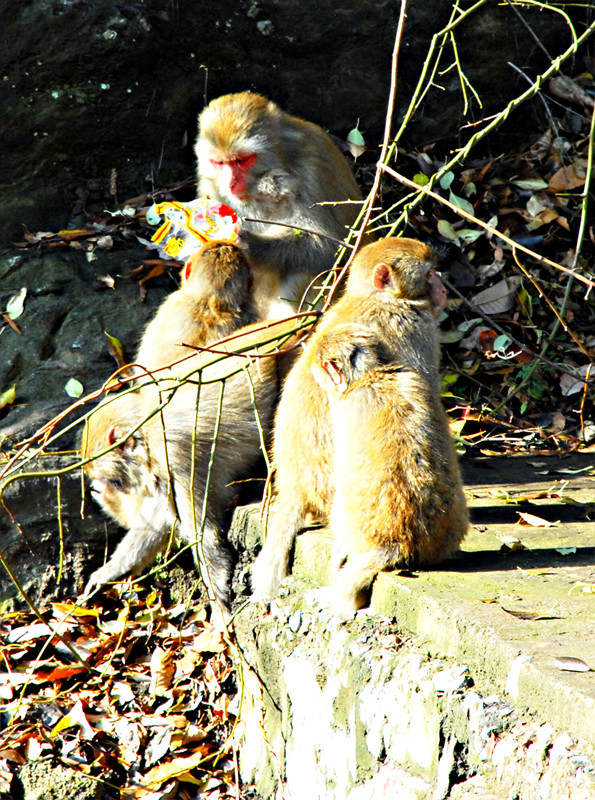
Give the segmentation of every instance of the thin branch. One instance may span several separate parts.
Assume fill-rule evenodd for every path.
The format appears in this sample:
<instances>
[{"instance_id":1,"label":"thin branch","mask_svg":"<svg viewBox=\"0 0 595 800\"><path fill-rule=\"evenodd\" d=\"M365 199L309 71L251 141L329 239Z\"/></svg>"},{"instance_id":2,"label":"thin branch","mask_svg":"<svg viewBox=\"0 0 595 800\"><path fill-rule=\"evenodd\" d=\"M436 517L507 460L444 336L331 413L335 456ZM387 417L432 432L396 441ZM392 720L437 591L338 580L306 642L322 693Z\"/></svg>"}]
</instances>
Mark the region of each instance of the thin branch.
<instances>
[{"instance_id":1,"label":"thin branch","mask_svg":"<svg viewBox=\"0 0 595 800\"><path fill-rule=\"evenodd\" d=\"M583 32L579 37L573 36L573 43L559 56L552 63L548 69L537 77L533 85L524 92L509 102L505 109L494 117L487 125L472 136L466 145L462 148L431 177L428 187L424 187L423 191L427 192L437 180L466 158L478 142L482 140L506 121L511 113L539 91L544 81L559 71L563 62L576 53L578 47L595 32L595 20ZM407 223L409 212L422 201L423 195L419 194L415 200L406 208L392 225L388 235L390 235L401 226ZM532 4L542 7L540 3L532 2ZM413 185L418 191L421 187Z\"/></svg>"},{"instance_id":2,"label":"thin branch","mask_svg":"<svg viewBox=\"0 0 595 800\"><path fill-rule=\"evenodd\" d=\"M426 186L420 186L384 164L380 164L381 168L397 180L411 188L416 188L420 193L420 199L422 194L426 194L464 218L484 229L511 246L515 250L520 250L542 264L546 264L573 277L586 285L591 289L595 287L595 280L587 278L577 272L547 258L516 242L487 223L475 217L434 192Z\"/></svg>"}]
</instances>

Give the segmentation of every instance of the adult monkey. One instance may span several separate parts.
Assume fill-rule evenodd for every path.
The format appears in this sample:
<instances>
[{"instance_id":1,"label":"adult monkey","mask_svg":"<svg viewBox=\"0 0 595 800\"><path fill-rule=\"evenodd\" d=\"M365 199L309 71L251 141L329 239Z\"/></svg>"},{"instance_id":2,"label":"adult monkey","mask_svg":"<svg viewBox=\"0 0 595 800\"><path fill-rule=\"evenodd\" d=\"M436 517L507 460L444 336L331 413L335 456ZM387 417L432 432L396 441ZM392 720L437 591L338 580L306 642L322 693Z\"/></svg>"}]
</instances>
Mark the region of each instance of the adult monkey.
<instances>
[{"instance_id":1,"label":"adult monkey","mask_svg":"<svg viewBox=\"0 0 595 800\"><path fill-rule=\"evenodd\" d=\"M356 323L370 332L380 344L358 346L357 339L338 337L344 354L335 367L333 356L325 357L325 375L331 381L352 383L374 365L396 364L416 373L439 399L439 345L436 318L446 302L446 291L436 270L436 256L429 247L413 239L389 237L370 244L361 249L352 263L343 295L325 314L285 381L275 420L273 459L276 467L274 500L265 544L253 567L252 586L255 598L268 601L277 595L280 582L288 574L291 550L297 534L309 517L323 518L330 513L334 494L334 438L331 411L332 394L320 381L321 343L339 327Z\"/></svg>"},{"instance_id":2,"label":"adult monkey","mask_svg":"<svg viewBox=\"0 0 595 800\"><path fill-rule=\"evenodd\" d=\"M289 224L303 230L264 223L244 223L241 239L255 274L255 302L262 317L281 318L294 312L313 278L332 266L337 248L336 242L307 232L309 230L342 240L357 217L362 196L347 162L326 132L316 125L285 113L273 102L258 94L243 92L222 96L212 101L199 116L199 128L195 148L198 165L198 193L228 204L241 216Z\"/></svg>"}]
</instances>

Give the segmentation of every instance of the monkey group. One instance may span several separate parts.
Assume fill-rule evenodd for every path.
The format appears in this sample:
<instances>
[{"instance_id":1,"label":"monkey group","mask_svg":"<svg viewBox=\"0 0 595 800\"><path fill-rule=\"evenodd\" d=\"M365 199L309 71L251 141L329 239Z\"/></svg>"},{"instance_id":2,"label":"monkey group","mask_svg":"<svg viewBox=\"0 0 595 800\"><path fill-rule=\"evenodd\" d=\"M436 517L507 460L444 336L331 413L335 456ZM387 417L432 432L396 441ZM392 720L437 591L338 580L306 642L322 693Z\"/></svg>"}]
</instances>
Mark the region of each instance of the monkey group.
<instances>
[{"instance_id":1,"label":"monkey group","mask_svg":"<svg viewBox=\"0 0 595 800\"><path fill-rule=\"evenodd\" d=\"M196 564L220 606L228 611L234 556L225 536L225 515L237 495L236 482L251 471L272 437L274 492L266 540L252 570L253 598L266 601L273 599L289 569L292 548L298 531L312 518L328 521L333 535L333 610L344 619L364 604L375 575L386 567L436 564L456 551L467 530L468 516L456 455L440 397L437 317L447 300L432 250L416 240L389 237L363 246L351 265L343 294L324 314L298 356L292 315L317 274L331 268L337 246L331 239L343 239L356 218L361 195L347 162L320 127L288 115L261 95L244 92L215 99L200 115L196 147L199 193L225 203L253 222L244 223L239 244L218 241L207 244L184 265L179 288L166 299L144 332L137 352L134 383L127 390L106 397L88 418L82 442L83 463L95 499L127 532L107 563L91 574L85 593L124 576L141 574L174 535L193 547ZM263 328L272 325L287 341L279 353L274 343L264 344Z\"/></svg>"}]
</instances>

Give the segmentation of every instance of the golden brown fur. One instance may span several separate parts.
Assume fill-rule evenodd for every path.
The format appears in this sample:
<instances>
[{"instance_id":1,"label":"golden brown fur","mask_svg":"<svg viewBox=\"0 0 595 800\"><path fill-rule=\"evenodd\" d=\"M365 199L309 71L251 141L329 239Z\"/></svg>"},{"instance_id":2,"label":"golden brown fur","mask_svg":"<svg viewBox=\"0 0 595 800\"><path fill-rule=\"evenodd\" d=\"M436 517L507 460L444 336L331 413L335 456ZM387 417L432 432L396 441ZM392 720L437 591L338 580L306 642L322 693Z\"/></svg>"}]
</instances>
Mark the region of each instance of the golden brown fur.
<instances>
[{"instance_id":1,"label":"golden brown fur","mask_svg":"<svg viewBox=\"0 0 595 800\"><path fill-rule=\"evenodd\" d=\"M302 355L295 364L286 381L275 419L273 458L275 469L275 497L265 544L253 567L252 585L255 597L268 600L276 595L280 582L288 573L290 553L296 535L308 517L324 518L329 514L334 492L334 450L329 395L316 381L315 372L318 367L318 349L325 336L340 325L357 322L376 337L384 349L379 363L397 363L414 371L431 386L433 392L439 392L439 345L435 316L445 301L444 288L435 270L435 256L429 248L417 241L409 239L388 238L366 246L358 254L351 267L345 293L324 316Z\"/></svg>"},{"instance_id":2,"label":"golden brown fur","mask_svg":"<svg viewBox=\"0 0 595 800\"><path fill-rule=\"evenodd\" d=\"M330 522L335 542L334 564L336 572L333 601L336 612L344 619L364 604L367 590L378 572L389 567L433 565L457 551L468 527L468 515L459 467L446 416L436 388L418 374L402 367L381 365L384 357L379 340L370 340L369 332L356 325L342 325L319 341L315 376L329 396L333 429L334 472L332 477L333 493Z\"/></svg>"},{"instance_id":3,"label":"golden brown fur","mask_svg":"<svg viewBox=\"0 0 595 800\"><path fill-rule=\"evenodd\" d=\"M195 148L198 166L198 195L206 195L232 206L240 216L289 224L343 240L359 213L361 194L348 164L328 135L318 126L283 112L276 104L257 94L242 92L216 98L204 109L199 118L199 130ZM337 246L334 242L309 233L266 223L244 223L241 239L255 272L255 300L262 316L275 318L286 316L296 309L307 287L316 275L332 266Z\"/></svg>"},{"instance_id":4,"label":"golden brown fur","mask_svg":"<svg viewBox=\"0 0 595 800\"><path fill-rule=\"evenodd\" d=\"M229 583L233 559L223 531L224 514L236 495L235 479L247 475L261 454L261 442L269 433L281 375L288 367L289 355L280 366L275 357L249 359L236 355L217 362L218 357L204 352L173 365L165 372L157 373L158 385L141 380L135 392L108 397L88 419L83 444L83 458L92 458L112 447L85 467L95 498L128 532L107 563L90 576L86 592L130 573L139 575L165 545L175 527L184 543L200 541L217 600L226 606L229 602ZM248 291L249 270L241 251L228 243L212 243L201 251L182 280L181 288L166 300L147 329L139 351L146 366L153 371L180 358L176 346L182 343L197 346L210 345L224 333L229 334L253 316ZM243 335L217 347L225 352L274 353L275 344L258 346L266 337L259 322L242 328ZM212 443L218 418L223 378L225 379L221 420L211 468ZM280 333L291 330L292 322L275 326ZM199 551L195 546L196 565L200 565ZM202 313L196 314L195 299Z\"/></svg>"},{"instance_id":5,"label":"golden brown fur","mask_svg":"<svg viewBox=\"0 0 595 800\"><path fill-rule=\"evenodd\" d=\"M199 347L225 336L243 326L255 322L258 317L251 296L252 273L245 256L238 246L226 241L215 240L206 244L188 260L183 269L179 288L167 297L145 330L136 359L137 363L151 370L166 366L190 355L193 351L182 344Z\"/></svg>"},{"instance_id":6,"label":"golden brown fur","mask_svg":"<svg viewBox=\"0 0 595 800\"><path fill-rule=\"evenodd\" d=\"M229 606L229 588L233 559L223 528L225 513L237 494L236 480L248 476L260 455L262 438L266 441L278 392L279 373L288 367L277 364L277 357L267 357L251 363L236 355L202 369L200 381L196 375L180 386L161 412L154 413L159 404L167 399L174 383L169 376L183 377L187 373L174 366L164 383L166 389L160 397L158 388L151 384L143 386L133 394L120 394L103 402L89 419L83 445L83 458L96 456L124 437L125 442L87 464L85 470L92 483L93 494L107 512L129 530L107 563L93 573L86 587L86 592L130 573L138 576L166 545L172 531L177 528L180 539L187 544L202 541L202 550L216 597L223 606ZM261 332L250 332L258 326L249 326L245 343L240 340L234 345L238 350L263 337ZM256 348L253 352L273 352L273 345ZM195 559L198 567L203 567L195 546ZM217 442L213 455L213 440L218 423ZM222 386L224 391L220 418L218 422ZM128 435L140 422L144 422L137 431ZM213 357L202 356L203 364Z\"/></svg>"}]
</instances>

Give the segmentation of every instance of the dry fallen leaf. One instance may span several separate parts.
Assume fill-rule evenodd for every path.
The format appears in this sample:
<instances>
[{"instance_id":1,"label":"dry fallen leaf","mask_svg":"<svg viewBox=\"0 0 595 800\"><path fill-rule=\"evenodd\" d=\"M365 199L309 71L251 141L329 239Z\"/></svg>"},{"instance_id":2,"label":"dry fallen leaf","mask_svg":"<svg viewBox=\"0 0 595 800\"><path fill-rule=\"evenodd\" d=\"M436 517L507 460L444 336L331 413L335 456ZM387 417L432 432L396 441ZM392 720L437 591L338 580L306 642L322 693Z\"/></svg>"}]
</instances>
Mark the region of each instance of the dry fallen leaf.
<instances>
[{"instance_id":1,"label":"dry fallen leaf","mask_svg":"<svg viewBox=\"0 0 595 800\"><path fill-rule=\"evenodd\" d=\"M68 728L75 727L79 727L83 738L89 740L95 736L95 732L87 719L83 709L81 700L78 700L69 712L62 717L49 733L50 738L54 738L62 731Z\"/></svg>"},{"instance_id":2,"label":"dry fallen leaf","mask_svg":"<svg viewBox=\"0 0 595 800\"><path fill-rule=\"evenodd\" d=\"M550 79L548 86L550 92L554 95L564 100L581 104L591 108L594 106L594 100L580 85L567 76L560 74Z\"/></svg>"},{"instance_id":3,"label":"dry fallen leaf","mask_svg":"<svg viewBox=\"0 0 595 800\"><path fill-rule=\"evenodd\" d=\"M126 364L126 360L124 352L124 348L122 342L116 337L112 336L104 330L104 334L108 337L108 351L115 359L119 368Z\"/></svg>"},{"instance_id":4,"label":"dry fallen leaf","mask_svg":"<svg viewBox=\"0 0 595 800\"><path fill-rule=\"evenodd\" d=\"M23 287L19 292L11 297L8 301L6 308L6 312L10 320L14 320L23 314L25 302L27 295L27 288Z\"/></svg>"},{"instance_id":5,"label":"dry fallen leaf","mask_svg":"<svg viewBox=\"0 0 595 800\"><path fill-rule=\"evenodd\" d=\"M561 670L577 672L585 672L592 671L590 667L581 659L574 657L561 656L554 659L554 666Z\"/></svg>"},{"instance_id":6,"label":"dry fallen leaf","mask_svg":"<svg viewBox=\"0 0 595 800\"><path fill-rule=\"evenodd\" d=\"M500 606L505 612L519 619L528 621L551 620L562 619L558 616L545 614L539 612L521 611L516 611Z\"/></svg>"},{"instance_id":7,"label":"dry fallen leaf","mask_svg":"<svg viewBox=\"0 0 595 800\"><path fill-rule=\"evenodd\" d=\"M14 383L10 388L0 394L0 410L5 407L13 404L16 398L16 386Z\"/></svg>"},{"instance_id":8,"label":"dry fallen leaf","mask_svg":"<svg viewBox=\"0 0 595 800\"><path fill-rule=\"evenodd\" d=\"M560 520L552 522L532 514L521 512L517 512L520 518L520 521L530 526L534 527L538 527L547 528L557 526L560 524Z\"/></svg>"},{"instance_id":9,"label":"dry fallen leaf","mask_svg":"<svg viewBox=\"0 0 595 800\"><path fill-rule=\"evenodd\" d=\"M108 274L106 275L99 276L98 275L97 280L103 283L109 287L109 288L114 289L115 285L115 281L113 277Z\"/></svg>"},{"instance_id":10,"label":"dry fallen leaf","mask_svg":"<svg viewBox=\"0 0 595 800\"><path fill-rule=\"evenodd\" d=\"M557 193L566 192L583 186L585 182L585 175L577 175L574 165L561 168L549 179L548 190L553 193Z\"/></svg>"},{"instance_id":11,"label":"dry fallen leaf","mask_svg":"<svg viewBox=\"0 0 595 800\"><path fill-rule=\"evenodd\" d=\"M192 756L175 758L171 761L153 768L145 775L141 786L135 788L129 796L141 800L147 796L147 792L157 788L168 780L177 777L186 773L200 765L203 761L208 751L206 747L198 749Z\"/></svg>"},{"instance_id":12,"label":"dry fallen leaf","mask_svg":"<svg viewBox=\"0 0 595 800\"><path fill-rule=\"evenodd\" d=\"M154 651L151 657L151 673L150 694L152 697L163 695L167 692L171 684L175 670L175 666L173 662L173 655L171 651L167 651L157 646Z\"/></svg>"},{"instance_id":13,"label":"dry fallen leaf","mask_svg":"<svg viewBox=\"0 0 595 800\"><path fill-rule=\"evenodd\" d=\"M504 313L512 308L521 280L518 276L514 276L505 279L497 283L478 293L472 300L474 306L487 315Z\"/></svg>"}]
</instances>

